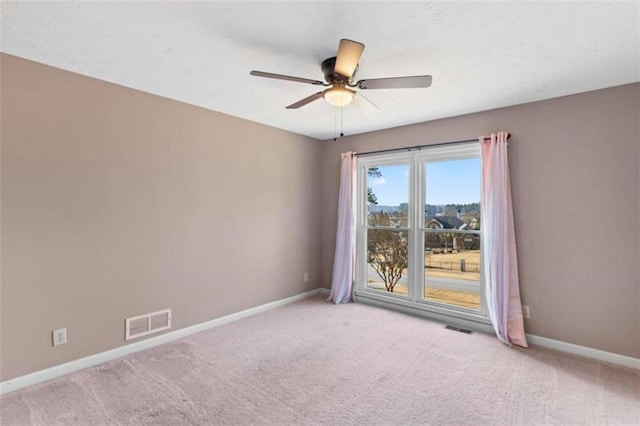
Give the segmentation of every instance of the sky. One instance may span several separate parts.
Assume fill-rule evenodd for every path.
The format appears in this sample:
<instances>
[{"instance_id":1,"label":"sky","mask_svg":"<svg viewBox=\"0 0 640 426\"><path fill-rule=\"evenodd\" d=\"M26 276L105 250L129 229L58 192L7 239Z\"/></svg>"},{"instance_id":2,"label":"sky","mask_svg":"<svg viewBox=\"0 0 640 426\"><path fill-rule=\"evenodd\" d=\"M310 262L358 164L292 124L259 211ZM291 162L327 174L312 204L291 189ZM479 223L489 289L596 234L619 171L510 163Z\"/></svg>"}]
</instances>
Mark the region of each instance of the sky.
<instances>
[{"instance_id":1,"label":"sky","mask_svg":"<svg viewBox=\"0 0 640 426\"><path fill-rule=\"evenodd\" d=\"M480 158L475 158L467 159L427 163L425 176L426 184L426 203L431 205L466 204L480 201ZM382 177L368 177L368 183L377 197L378 205L396 206L402 203L408 202L409 195L409 165L394 166L379 166Z\"/></svg>"}]
</instances>

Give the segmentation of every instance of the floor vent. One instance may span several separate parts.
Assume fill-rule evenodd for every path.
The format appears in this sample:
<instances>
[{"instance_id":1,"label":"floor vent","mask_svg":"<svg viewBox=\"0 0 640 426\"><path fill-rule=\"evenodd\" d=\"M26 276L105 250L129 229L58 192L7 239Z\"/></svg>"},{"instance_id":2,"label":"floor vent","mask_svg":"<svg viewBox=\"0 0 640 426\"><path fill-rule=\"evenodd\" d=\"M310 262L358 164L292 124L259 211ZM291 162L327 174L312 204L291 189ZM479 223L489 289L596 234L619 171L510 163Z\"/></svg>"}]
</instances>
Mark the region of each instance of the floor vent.
<instances>
[{"instance_id":1,"label":"floor vent","mask_svg":"<svg viewBox=\"0 0 640 426\"><path fill-rule=\"evenodd\" d=\"M171 328L171 309L164 310L125 319L125 340L130 340Z\"/></svg>"},{"instance_id":2,"label":"floor vent","mask_svg":"<svg viewBox=\"0 0 640 426\"><path fill-rule=\"evenodd\" d=\"M446 325L445 328L451 330L456 331L467 334L472 334L474 330L466 329L450 325Z\"/></svg>"}]
</instances>

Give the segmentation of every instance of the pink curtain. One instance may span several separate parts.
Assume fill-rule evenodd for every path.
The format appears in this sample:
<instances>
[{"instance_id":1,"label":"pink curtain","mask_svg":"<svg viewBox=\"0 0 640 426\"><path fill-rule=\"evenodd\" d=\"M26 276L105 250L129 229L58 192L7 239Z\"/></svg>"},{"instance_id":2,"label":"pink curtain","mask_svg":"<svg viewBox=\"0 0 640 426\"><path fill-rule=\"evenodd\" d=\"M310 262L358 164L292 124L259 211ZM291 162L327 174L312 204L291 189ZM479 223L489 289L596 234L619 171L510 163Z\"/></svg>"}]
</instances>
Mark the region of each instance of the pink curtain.
<instances>
[{"instance_id":1,"label":"pink curtain","mask_svg":"<svg viewBox=\"0 0 640 426\"><path fill-rule=\"evenodd\" d=\"M524 347L528 347L525 335L519 289L517 258L515 234L508 165L507 148L508 133L500 132L488 138L480 137L482 152L482 214L481 225L483 229L483 263L488 312L498 339L509 345L514 344Z\"/></svg>"},{"instance_id":2,"label":"pink curtain","mask_svg":"<svg viewBox=\"0 0 640 426\"><path fill-rule=\"evenodd\" d=\"M337 304L350 302L352 296L353 273L355 250L354 251L353 201L353 190L355 167L355 157L353 152L342 153L342 160L338 207L338 215L336 241L331 291L328 300Z\"/></svg>"}]
</instances>

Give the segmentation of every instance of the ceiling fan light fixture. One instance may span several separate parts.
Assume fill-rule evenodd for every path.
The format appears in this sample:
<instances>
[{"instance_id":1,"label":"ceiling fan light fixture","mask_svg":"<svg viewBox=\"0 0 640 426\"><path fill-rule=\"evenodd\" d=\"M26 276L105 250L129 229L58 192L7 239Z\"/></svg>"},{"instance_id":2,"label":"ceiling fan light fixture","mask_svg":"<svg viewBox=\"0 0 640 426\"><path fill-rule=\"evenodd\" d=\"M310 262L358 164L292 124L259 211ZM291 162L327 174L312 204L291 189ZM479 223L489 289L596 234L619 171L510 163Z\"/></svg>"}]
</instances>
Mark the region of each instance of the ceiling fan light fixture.
<instances>
[{"instance_id":1,"label":"ceiling fan light fixture","mask_svg":"<svg viewBox=\"0 0 640 426\"><path fill-rule=\"evenodd\" d=\"M323 97L330 105L340 108L352 103L359 108L364 107L374 111L380 109L360 92L361 90L376 89L429 88L433 80L430 75L368 79L354 82L355 74L358 68L358 64L364 48L364 44L353 40L341 39L339 45L337 55L326 59L321 64L321 69L324 76L325 82L316 80L254 70L249 73L253 76L262 77L328 87L327 89L319 91L290 105L286 106L287 110L297 109L317 100ZM358 91L350 90L357 87Z\"/></svg>"},{"instance_id":2,"label":"ceiling fan light fixture","mask_svg":"<svg viewBox=\"0 0 640 426\"><path fill-rule=\"evenodd\" d=\"M355 95L354 91L341 86L337 86L328 89L323 92L323 98L331 105L337 107L342 107L352 102Z\"/></svg>"}]
</instances>

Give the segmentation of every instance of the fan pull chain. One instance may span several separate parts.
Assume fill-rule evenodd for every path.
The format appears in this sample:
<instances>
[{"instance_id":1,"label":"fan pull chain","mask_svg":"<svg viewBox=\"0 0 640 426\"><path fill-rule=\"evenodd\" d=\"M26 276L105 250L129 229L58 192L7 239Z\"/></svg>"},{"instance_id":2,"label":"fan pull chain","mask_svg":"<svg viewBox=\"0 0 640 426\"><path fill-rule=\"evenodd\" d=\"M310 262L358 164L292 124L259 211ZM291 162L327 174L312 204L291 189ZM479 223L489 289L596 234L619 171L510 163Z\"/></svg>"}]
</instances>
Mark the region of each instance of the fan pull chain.
<instances>
[{"instance_id":1,"label":"fan pull chain","mask_svg":"<svg viewBox=\"0 0 640 426\"><path fill-rule=\"evenodd\" d=\"M336 142L334 141L338 140L338 112L339 111L335 110L333 112L333 141Z\"/></svg>"},{"instance_id":2,"label":"fan pull chain","mask_svg":"<svg viewBox=\"0 0 640 426\"><path fill-rule=\"evenodd\" d=\"M338 137L337 135L337 130L338 112L336 108L334 115L334 136L333 141L336 141ZM344 135L343 130L343 107L340 107L340 136L339 136L341 139Z\"/></svg>"}]
</instances>

